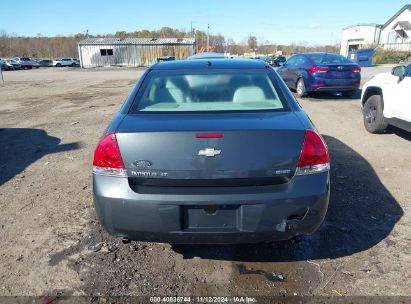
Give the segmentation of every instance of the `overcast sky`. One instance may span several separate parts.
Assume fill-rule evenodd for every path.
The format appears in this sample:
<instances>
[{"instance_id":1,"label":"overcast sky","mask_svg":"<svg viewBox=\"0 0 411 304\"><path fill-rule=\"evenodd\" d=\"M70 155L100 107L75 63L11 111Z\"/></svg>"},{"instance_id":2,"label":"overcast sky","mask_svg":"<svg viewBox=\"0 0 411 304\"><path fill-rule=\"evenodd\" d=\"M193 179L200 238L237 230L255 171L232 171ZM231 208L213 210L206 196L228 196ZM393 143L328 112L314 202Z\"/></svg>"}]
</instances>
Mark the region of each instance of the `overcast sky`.
<instances>
[{"instance_id":1,"label":"overcast sky","mask_svg":"<svg viewBox=\"0 0 411 304\"><path fill-rule=\"evenodd\" d=\"M70 35L88 30L90 34L104 34L118 31L155 30L165 26L180 29L189 30L192 21L194 29L206 30L209 22L211 34L219 33L240 43L249 35L255 35L259 42L270 41L271 43L284 44L305 42L309 44L324 44L340 42L342 28L359 23L384 23L411 0L332 0L305 1L301 0L287 1L251 0L208 0L204 1L162 0L151 1L129 0L124 1L118 0L73 0L69 1L43 0L29 1L1 0L0 30L24 36L34 36L40 33L45 36Z\"/></svg>"}]
</instances>

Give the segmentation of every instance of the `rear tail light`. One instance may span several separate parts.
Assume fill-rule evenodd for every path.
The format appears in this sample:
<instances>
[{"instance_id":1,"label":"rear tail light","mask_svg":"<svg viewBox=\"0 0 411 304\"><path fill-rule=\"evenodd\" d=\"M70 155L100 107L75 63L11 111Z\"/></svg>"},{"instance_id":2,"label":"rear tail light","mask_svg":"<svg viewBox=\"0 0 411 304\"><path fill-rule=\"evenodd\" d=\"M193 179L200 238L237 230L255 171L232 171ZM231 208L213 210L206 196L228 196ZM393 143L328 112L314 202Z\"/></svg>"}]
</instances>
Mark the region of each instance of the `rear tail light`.
<instances>
[{"instance_id":1,"label":"rear tail light","mask_svg":"<svg viewBox=\"0 0 411 304\"><path fill-rule=\"evenodd\" d=\"M103 175L125 177L127 176L123 161L120 152L117 142L116 137L114 133L108 133L101 138L98 144L94 153L93 168L93 173Z\"/></svg>"},{"instance_id":2,"label":"rear tail light","mask_svg":"<svg viewBox=\"0 0 411 304\"><path fill-rule=\"evenodd\" d=\"M300 156L297 166L296 175L303 175L317 173L321 172L328 171L330 167L329 157L327 145L319 134L312 130L306 130L305 137L302 150Z\"/></svg>"},{"instance_id":3,"label":"rear tail light","mask_svg":"<svg viewBox=\"0 0 411 304\"><path fill-rule=\"evenodd\" d=\"M307 69L307 70L312 73L325 73L329 71L329 68L323 67L314 66Z\"/></svg>"},{"instance_id":4,"label":"rear tail light","mask_svg":"<svg viewBox=\"0 0 411 304\"><path fill-rule=\"evenodd\" d=\"M354 67L352 71L355 73L360 73L361 72L361 68L359 67Z\"/></svg>"}]
</instances>

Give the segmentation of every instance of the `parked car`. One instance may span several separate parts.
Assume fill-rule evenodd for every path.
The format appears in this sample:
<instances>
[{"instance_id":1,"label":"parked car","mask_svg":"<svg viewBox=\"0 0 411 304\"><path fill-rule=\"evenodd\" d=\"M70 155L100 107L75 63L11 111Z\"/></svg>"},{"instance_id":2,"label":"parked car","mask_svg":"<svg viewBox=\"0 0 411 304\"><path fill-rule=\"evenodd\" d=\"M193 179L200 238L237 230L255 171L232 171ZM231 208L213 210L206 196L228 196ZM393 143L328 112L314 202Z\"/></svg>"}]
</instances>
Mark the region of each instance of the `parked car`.
<instances>
[{"instance_id":1,"label":"parked car","mask_svg":"<svg viewBox=\"0 0 411 304\"><path fill-rule=\"evenodd\" d=\"M262 60L266 62L270 65L274 67L278 67L282 65L286 60L286 58L282 56L274 56L276 57L268 56L260 56L256 57L253 57L253 59L258 59Z\"/></svg>"},{"instance_id":2,"label":"parked car","mask_svg":"<svg viewBox=\"0 0 411 304\"><path fill-rule=\"evenodd\" d=\"M21 65L16 61L12 59L9 59L5 60L5 61L8 68L8 70L19 70L21 69Z\"/></svg>"},{"instance_id":3,"label":"parked car","mask_svg":"<svg viewBox=\"0 0 411 304\"><path fill-rule=\"evenodd\" d=\"M165 56L157 58L157 62L170 61L175 60L175 56Z\"/></svg>"},{"instance_id":4,"label":"parked car","mask_svg":"<svg viewBox=\"0 0 411 304\"><path fill-rule=\"evenodd\" d=\"M352 97L358 89L361 81L361 68L356 64L342 56L331 53L301 53L290 57L277 71L281 76L289 88L296 91L299 96L303 97L312 92L319 91L337 91L341 92L348 97Z\"/></svg>"},{"instance_id":5,"label":"parked car","mask_svg":"<svg viewBox=\"0 0 411 304\"><path fill-rule=\"evenodd\" d=\"M52 65L56 67L71 66L79 66L80 64L79 60L74 58L61 58L63 59L58 59L54 60Z\"/></svg>"},{"instance_id":6,"label":"parked car","mask_svg":"<svg viewBox=\"0 0 411 304\"><path fill-rule=\"evenodd\" d=\"M1 68L3 71L7 71L11 70L20 69L20 65L14 61L7 59L0 59L0 64Z\"/></svg>"},{"instance_id":7,"label":"parked car","mask_svg":"<svg viewBox=\"0 0 411 304\"><path fill-rule=\"evenodd\" d=\"M45 59L41 60L38 61L38 62L41 67L49 67L53 66L53 60Z\"/></svg>"},{"instance_id":8,"label":"parked car","mask_svg":"<svg viewBox=\"0 0 411 304\"><path fill-rule=\"evenodd\" d=\"M406 66L398 66L393 68L391 73L383 73L377 75L364 84L362 91L362 95L361 99L364 124L367 131L371 133L383 133L390 124L411 132L411 101L410 97L411 81L411 65Z\"/></svg>"},{"instance_id":9,"label":"parked car","mask_svg":"<svg viewBox=\"0 0 411 304\"><path fill-rule=\"evenodd\" d=\"M5 61L5 60L0 59L0 66L1 70L7 70L7 65Z\"/></svg>"},{"instance_id":10,"label":"parked car","mask_svg":"<svg viewBox=\"0 0 411 304\"><path fill-rule=\"evenodd\" d=\"M38 63L34 60L33 60L28 57L15 57L14 59L19 65L20 63L21 69L26 69L39 68L39 67Z\"/></svg>"},{"instance_id":11,"label":"parked car","mask_svg":"<svg viewBox=\"0 0 411 304\"><path fill-rule=\"evenodd\" d=\"M276 72L259 60L217 59L160 62L147 69L100 140L95 150L93 165L93 187L94 203L100 222L110 234L127 239L176 243L244 243L286 239L302 234L311 234L319 227L325 216L329 200L330 182L328 149L323 139Z\"/></svg>"},{"instance_id":12,"label":"parked car","mask_svg":"<svg viewBox=\"0 0 411 304\"><path fill-rule=\"evenodd\" d=\"M286 57L282 56L274 56L270 61L270 65L279 67L283 65L286 61Z\"/></svg>"},{"instance_id":13,"label":"parked car","mask_svg":"<svg viewBox=\"0 0 411 304\"><path fill-rule=\"evenodd\" d=\"M40 66L39 61L38 61L35 59L31 59L33 63L32 62L32 67L38 69Z\"/></svg>"}]
</instances>

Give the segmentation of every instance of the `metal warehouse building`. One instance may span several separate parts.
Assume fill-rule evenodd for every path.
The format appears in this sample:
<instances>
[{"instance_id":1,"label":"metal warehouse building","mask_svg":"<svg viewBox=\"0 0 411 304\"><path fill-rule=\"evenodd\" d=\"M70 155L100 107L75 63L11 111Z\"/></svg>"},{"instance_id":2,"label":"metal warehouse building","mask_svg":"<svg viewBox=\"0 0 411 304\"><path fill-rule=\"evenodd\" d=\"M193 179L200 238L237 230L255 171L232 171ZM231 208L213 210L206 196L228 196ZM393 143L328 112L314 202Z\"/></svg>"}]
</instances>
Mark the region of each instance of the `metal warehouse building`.
<instances>
[{"instance_id":1,"label":"metal warehouse building","mask_svg":"<svg viewBox=\"0 0 411 304\"><path fill-rule=\"evenodd\" d=\"M78 45L80 62L82 68L96 67L101 66L128 66L133 67L144 66L148 66L157 62L157 58L164 56L175 56L176 59L184 59L193 54L195 49L195 38L116 38L89 38L80 41Z\"/></svg>"}]
</instances>

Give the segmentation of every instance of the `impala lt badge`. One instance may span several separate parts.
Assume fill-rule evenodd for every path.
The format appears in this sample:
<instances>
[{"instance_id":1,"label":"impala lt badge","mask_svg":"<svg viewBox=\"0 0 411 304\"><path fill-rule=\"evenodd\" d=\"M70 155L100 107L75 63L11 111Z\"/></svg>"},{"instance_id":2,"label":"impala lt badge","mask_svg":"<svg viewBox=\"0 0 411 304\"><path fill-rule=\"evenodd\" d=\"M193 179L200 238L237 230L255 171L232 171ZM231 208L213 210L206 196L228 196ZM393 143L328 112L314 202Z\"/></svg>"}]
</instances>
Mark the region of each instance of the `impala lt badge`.
<instances>
[{"instance_id":1,"label":"impala lt badge","mask_svg":"<svg viewBox=\"0 0 411 304\"><path fill-rule=\"evenodd\" d=\"M200 150L198 153L199 156L213 157L217 155L219 155L221 154L221 150L217 150L213 148L207 148L203 150Z\"/></svg>"}]
</instances>

